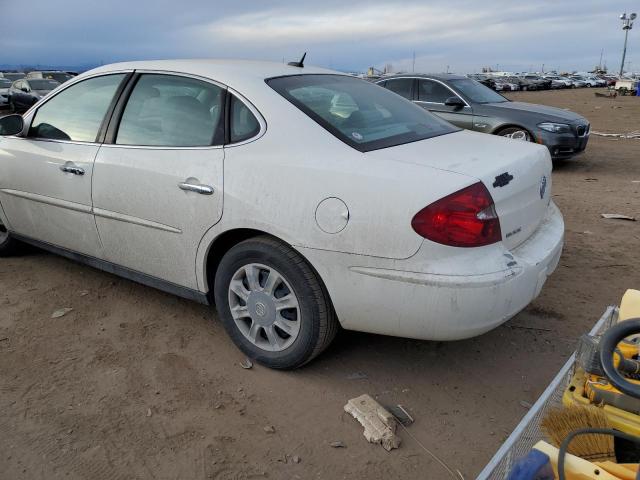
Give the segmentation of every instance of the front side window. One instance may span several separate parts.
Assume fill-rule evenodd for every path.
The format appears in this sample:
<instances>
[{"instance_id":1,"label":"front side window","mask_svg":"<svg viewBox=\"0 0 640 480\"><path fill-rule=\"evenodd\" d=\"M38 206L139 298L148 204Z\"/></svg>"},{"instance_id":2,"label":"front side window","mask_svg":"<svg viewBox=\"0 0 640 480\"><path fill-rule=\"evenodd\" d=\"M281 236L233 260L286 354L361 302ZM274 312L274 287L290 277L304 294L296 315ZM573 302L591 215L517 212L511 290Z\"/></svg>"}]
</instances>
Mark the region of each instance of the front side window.
<instances>
[{"instance_id":1,"label":"front side window","mask_svg":"<svg viewBox=\"0 0 640 480\"><path fill-rule=\"evenodd\" d=\"M409 100L413 99L412 98L412 94L413 78L400 78L386 81L385 87L395 93Z\"/></svg>"},{"instance_id":2,"label":"front side window","mask_svg":"<svg viewBox=\"0 0 640 480\"><path fill-rule=\"evenodd\" d=\"M260 124L249 108L241 101L237 97L233 96L231 98L231 102L230 135L230 143L237 143L251 138L258 134L260 130Z\"/></svg>"},{"instance_id":3,"label":"front side window","mask_svg":"<svg viewBox=\"0 0 640 480\"><path fill-rule=\"evenodd\" d=\"M507 99L484 85L471 79L454 79L449 81L451 85L466 97L473 103L498 103L507 102Z\"/></svg>"},{"instance_id":4,"label":"front side window","mask_svg":"<svg viewBox=\"0 0 640 480\"><path fill-rule=\"evenodd\" d=\"M420 79L418 82L418 100L426 102L437 103L444 104L447 99L455 95L448 88L441 84L432 80Z\"/></svg>"},{"instance_id":5,"label":"front side window","mask_svg":"<svg viewBox=\"0 0 640 480\"><path fill-rule=\"evenodd\" d=\"M120 84L124 78L126 74L112 74L88 79L75 84L56 95L37 110L28 135L37 138L93 142L97 141L97 135L106 113ZM58 85L56 81L50 80L29 80L33 90L50 90Z\"/></svg>"},{"instance_id":6,"label":"front side window","mask_svg":"<svg viewBox=\"0 0 640 480\"><path fill-rule=\"evenodd\" d=\"M364 80L342 75L315 75L311 74L272 78L266 82L277 92L340 140L362 152L399 145L453 132L458 129L421 108L400 98L394 93Z\"/></svg>"},{"instance_id":7,"label":"front side window","mask_svg":"<svg viewBox=\"0 0 640 480\"><path fill-rule=\"evenodd\" d=\"M186 77L160 74L143 74L137 82L128 100L121 119L116 138L116 144L127 145L181 147L192 147L207 146L223 143L224 129L223 98L224 90L214 84Z\"/></svg>"}]
</instances>

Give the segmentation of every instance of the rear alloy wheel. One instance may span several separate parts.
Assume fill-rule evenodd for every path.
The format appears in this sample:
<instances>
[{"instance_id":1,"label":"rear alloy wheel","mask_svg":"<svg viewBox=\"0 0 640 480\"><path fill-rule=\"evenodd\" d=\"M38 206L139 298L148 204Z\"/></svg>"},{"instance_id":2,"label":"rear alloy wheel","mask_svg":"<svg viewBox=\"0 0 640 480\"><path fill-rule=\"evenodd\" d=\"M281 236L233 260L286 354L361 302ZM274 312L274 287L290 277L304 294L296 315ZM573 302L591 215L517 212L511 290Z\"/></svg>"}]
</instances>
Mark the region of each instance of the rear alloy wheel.
<instances>
[{"instance_id":1,"label":"rear alloy wheel","mask_svg":"<svg viewBox=\"0 0 640 480\"><path fill-rule=\"evenodd\" d=\"M528 142L532 140L530 133L526 130L522 128L516 127L510 127L502 130L497 133L498 137L499 136L510 138L516 140L526 141Z\"/></svg>"},{"instance_id":2,"label":"rear alloy wheel","mask_svg":"<svg viewBox=\"0 0 640 480\"><path fill-rule=\"evenodd\" d=\"M255 346L266 351L275 352L284 351L295 342L300 332L300 308L298 298L289 284L275 268L256 263L252 263L240 267L233 276L228 290L230 311L236 326L244 336L248 340Z\"/></svg>"},{"instance_id":3,"label":"rear alloy wheel","mask_svg":"<svg viewBox=\"0 0 640 480\"><path fill-rule=\"evenodd\" d=\"M338 323L327 292L314 271L300 254L290 247L272 238L266 236L249 239L236 245L223 257L215 276L214 296L219 316L226 330L234 342L247 356L268 367L280 369L290 369L302 366L323 351L332 341L337 331Z\"/></svg>"}]
</instances>

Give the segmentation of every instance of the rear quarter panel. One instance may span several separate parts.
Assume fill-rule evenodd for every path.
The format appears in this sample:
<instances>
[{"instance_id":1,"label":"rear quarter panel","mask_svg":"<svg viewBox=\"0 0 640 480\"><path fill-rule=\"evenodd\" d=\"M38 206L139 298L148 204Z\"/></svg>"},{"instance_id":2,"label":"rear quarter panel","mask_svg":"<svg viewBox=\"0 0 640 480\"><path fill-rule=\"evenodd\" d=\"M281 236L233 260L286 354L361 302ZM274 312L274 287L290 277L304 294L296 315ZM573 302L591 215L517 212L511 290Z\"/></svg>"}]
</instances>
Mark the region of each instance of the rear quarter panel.
<instances>
[{"instance_id":1,"label":"rear quarter panel","mask_svg":"<svg viewBox=\"0 0 640 480\"><path fill-rule=\"evenodd\" d=\"M296 247L332 251L376 257L399 259L411 257L419 250L423 240L411 227L411 220L417 212L435 200L475 182L470 177L409 162L399 162L355 150L333 136L275 92L271 91L253 98L250 93L240 92L253 102L266 120L268 132L254 142L225 148L224 181L225 208L221 221L206 234L201 243L198 256L199 276L205 284L204 265L209 246L218 235L230 229L251 228L267 232ZM314 217L320 201L331 197L340 198L349 207L348 223L341 232L329 234L320 229ZM421 142L420 154L426 156L439 155L428 139Z\"/></svg>"}]
</instances>

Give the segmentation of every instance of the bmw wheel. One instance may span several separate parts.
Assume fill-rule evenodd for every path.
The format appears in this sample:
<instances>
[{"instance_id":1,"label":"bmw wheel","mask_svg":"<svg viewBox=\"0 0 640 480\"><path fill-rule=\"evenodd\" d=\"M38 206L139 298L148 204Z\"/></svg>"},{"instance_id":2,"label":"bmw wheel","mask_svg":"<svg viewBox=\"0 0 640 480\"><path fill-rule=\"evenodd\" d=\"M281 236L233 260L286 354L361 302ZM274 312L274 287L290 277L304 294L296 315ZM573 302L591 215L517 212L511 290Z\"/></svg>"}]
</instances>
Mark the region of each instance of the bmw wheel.
<instances>
[{"instance_id":1,"label":"bmw wheel","mask_svg":"<svg viewBox=\"0 0 640 480\"><path fill-rule=\"evenodd\" d=\"M528 141L526 142L532 141L531 134L526 130L520 127L508 127L496 133L499 136L510 138L515 140Z\"/></svg>"},{"instance_id":2,"label":"bmw wheel","mask_svg":"<svg viewBox=\"0 0 640 480\"><path fill-rule=\"evenodd\" d=\"M268 367L280 369L292 369L302 366L319 354L331 343L337 331L338 323L329 296L317 275L301 255L290 247L274 239L264 236L247 240L236 245L223 257L215 276L214 294L219 316L226 330L234 342L247 356Z\"/></svg>"}]
</instances>

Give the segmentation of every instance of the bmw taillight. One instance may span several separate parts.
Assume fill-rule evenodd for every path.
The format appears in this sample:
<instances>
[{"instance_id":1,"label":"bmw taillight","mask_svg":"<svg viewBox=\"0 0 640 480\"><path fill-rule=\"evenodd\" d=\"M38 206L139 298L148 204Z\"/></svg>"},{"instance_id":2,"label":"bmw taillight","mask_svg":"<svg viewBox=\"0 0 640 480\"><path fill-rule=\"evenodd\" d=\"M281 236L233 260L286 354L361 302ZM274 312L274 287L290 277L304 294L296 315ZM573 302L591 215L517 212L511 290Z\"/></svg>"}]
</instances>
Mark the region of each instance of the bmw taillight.
<instances>
[{"instance_id":1,"label":"bmw taillight","mask_svg":"<svg viewBox=\"0 0 640 480\"><path fill-rule=\"evenodd\" d=\"M498 242L502 240L500 224L493 200L483 183L479 182L447 196L426 207L416 214L412 220L411 224L416 233L429 240L449 246L462 247L480 247Z\"/></svg>"}]
</instances>

